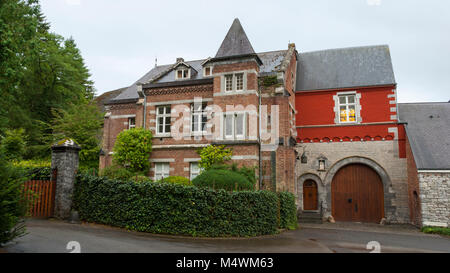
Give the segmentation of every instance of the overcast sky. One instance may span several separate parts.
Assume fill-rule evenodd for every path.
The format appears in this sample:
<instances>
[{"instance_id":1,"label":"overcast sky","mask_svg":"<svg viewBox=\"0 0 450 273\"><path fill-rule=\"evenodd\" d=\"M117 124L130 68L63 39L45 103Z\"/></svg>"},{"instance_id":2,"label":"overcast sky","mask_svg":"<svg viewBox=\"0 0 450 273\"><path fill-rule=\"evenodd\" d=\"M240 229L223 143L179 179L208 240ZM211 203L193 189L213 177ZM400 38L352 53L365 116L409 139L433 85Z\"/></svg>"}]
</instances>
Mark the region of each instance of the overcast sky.
<instances>
[{"instance_id":1,"label":"overcast sky","mask_svg":"<svg viewBox=\"0 0 450 273\"><path fill-rule=\"evenodd\" d=\"M159 64L173 64L178 56L189 60L201 59L215 55L234 18L239 18L256 52L286 49L289 42L294 42L299 52L345 47L388 44L390 48L394 71L398 87L398 98L400 102L435 101L450 101L450 1L442 0L356 0L264 1L233 0L219 1L210 0L166 1L132 0L41 0L42 9L54 32L75 39L90 70L98 94L130 85L155 66L155 57Z\"/></svg>"}]
</instances>

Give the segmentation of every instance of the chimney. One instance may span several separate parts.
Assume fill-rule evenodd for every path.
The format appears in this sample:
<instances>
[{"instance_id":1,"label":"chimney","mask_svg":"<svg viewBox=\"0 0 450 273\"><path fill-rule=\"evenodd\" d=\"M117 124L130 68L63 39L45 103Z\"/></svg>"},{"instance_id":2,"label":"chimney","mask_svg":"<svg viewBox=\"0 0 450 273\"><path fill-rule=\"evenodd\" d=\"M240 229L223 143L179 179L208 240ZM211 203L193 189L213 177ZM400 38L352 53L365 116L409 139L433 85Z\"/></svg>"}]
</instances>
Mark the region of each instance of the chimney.
<instances>
[{"instance_id":1,"label":"chimney","mask_svg":"<svg viewBox=\"0 0 450 273\"><path fill-rule=\"evenodd\" d=\"M289 43L288 46L288 48L295 48L295 43Z\"/></svg>"},{"instance_id":2,"label":"chimney","mask_svg":"<svg viewBox=\"0 0 450 273\"><path fill-rule=\"evenodd\" d=\"M176 59L176 63L179 63L184 62L184 59L180 57L179 57L177 58Z\"/></svg>"}]
</instances>

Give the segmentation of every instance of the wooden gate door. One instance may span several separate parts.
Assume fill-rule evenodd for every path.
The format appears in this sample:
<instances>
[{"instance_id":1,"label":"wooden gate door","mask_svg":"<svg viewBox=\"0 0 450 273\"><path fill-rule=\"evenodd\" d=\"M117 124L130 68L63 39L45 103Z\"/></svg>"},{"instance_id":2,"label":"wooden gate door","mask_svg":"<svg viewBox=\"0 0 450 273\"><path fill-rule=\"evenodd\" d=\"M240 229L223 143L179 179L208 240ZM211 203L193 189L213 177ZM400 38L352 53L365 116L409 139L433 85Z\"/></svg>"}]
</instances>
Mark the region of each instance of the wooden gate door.
<instances>
[{"instance_id":1,"label":"wooden gate door","mask_svg":"<svg viewBox=\"0 0 450 273\"><path fill-rule=\"evenodd\" d=\"M53 209L54 205L55 193L56 182L49 180L32 180L24 183L24 192L25 198L28 202L29 206L28 216L33 217L53 217Z\"/></svg>"},{"instance_id":2,"label":"wooden gate door","mask_svg":"<svg viewBox=\"0 0 450 273\"><path fill-rule=\"evenodd\" d=\"M303 209L306 210L316 210L318 209L317 186L316 182L312 180L306 180L303 184Z\"/></svg>"},{"instance_id":3,"label":"wooden gate door","mask_svg":"<svg viewBox=\"0 0 450 273\"><path fill-rule=\"evenodd\" d=\"M370 167L362 164L352 164L344 167L337 172L333 179L331 188L332 194L332 214L336 221L374 222L379 223L384 216L384 194L382 181L378 174Z\"/></svg>"}]
</instances>

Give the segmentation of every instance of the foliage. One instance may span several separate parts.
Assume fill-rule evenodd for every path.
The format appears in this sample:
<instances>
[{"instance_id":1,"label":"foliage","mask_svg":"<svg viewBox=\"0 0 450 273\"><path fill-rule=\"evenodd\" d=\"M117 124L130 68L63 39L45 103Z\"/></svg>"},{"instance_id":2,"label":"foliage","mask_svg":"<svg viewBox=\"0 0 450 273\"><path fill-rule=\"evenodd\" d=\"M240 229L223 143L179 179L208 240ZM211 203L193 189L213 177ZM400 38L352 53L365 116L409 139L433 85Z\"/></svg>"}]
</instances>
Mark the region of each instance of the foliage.
<instances>
[{"instance_id":1,"label":"foliage","mask_svg":"<svg viewBox=\"0 0 450 273\"><path fill-rule=\"evenodd\" d=\"M148 170L149 166L149 157L151 152L152 144L152 135L151 131L140 128L132 128L132 129L123 131L118 135L113 150L114 150L113 159L115 163L133 172L144 172Z\"/></svg>"},{"instance_id":2,"label":"foliage","mask_svg":"<svg viewBox=\"0 0 450 273\"><path fill-rule=\"evenodd\" d=\"M209 145L199 150L198 151L198 155L199 153L201 159L199 163L200 169L201 167L204 171L210 168L211 166L215 165L222 164L226 161L230 160L232 155L232 150L230 149L225 148L225 145Z\"/></svg>"},{"instance_id":3,"label":"foliage","mask_svg":"<svg viewBox=\"0 0 450 273\"><path fill-rule=\"evenodd\" d=\"M115 226L144 232L198 236L254 236L277 233L278 195L268 191L236 192L216 191L189 186L185 186L167 183L144 182L140 183L126 183L115 180L109 180L105 178L79 174L75 185L74 204L79 213L82 220Z\"/></svg>"},{"instance_id":4,"label":"foliage","mask_svg":"<svg viewBox=\"0 0 450 273\"><path fill-rule=\"evenodd\" d=\"M143 173L137 173L131 171L131 170L113 164L113 165L109 166L105 168L100 171L100 176L102 176L106 177L110 179L113 179L125 181L132 181L130 180L138 181L149 180L148 176L147 178Z\"/></svg>"},{"instance_id":5,"label":"foliage","mask_svg":"<svg viewBox=\"0 0 450 273\"><path fill-rule=\"evenodd\" d=\"M176 184L188 186L189 185L191 185L191 183L189 179L185 177L179 176L171 176L164 178L156 182L167 183Z\"/></svg>"},{"instance_id":6,"label":"foliage","mask_svg":"<svg viewBox=\"0 0 450 273\"><path fill-rule=\"evenodd\" d=\"M267 76L262 79L262 85L266 87L272 86L273 85L277 85L278 83L278 81L277 76Z\"/></svg>"},{"instance_id":7,"label":"foliage","mask_svg":"<svg viewBox=\"0 0 450 273\"><path fill-rule=\"evenodd\" d=\"M422 228L421 231L428 234L439 234L443 235L450 236L450 228L438 227L431 227L427 226Z\"/></svg>"},{"instance_id":8,"label":"foliage","mask_svg":"<svg viewBox=\"0 0 450 273\"><path fill-rule=\"evenodd\" d=\"M239 190L237 191L248 190L254 190L254 185L243 175L239 173L226 168L226 167L222 165L220 166L215 166L211 168L200 173L197 177L192 180L192 184L198 187L202 188L207 187L213 189L223 189L228 191Z\"/></svg>"},{"instance_id":9,"label":"foliage","mask_svg":"<svg viewBox=\"0 0 450 273\"><path fill-rule=\"evenodd\" d=\"M297 207L295 203L295 197L292 193L286 192L278 192L278 194L280 205L280 222L279 224L280 228L293 230L297 229L298 225L297 212Z\"/></svg>"},{"instance_id":10,"label":"foliage","mask_svg":"<svg viewBox=\"0 0 450 273\"><path fill-rule=\"evenodd\" d=\"M98 169L100 146L102 134L103 119L103 115L95 104L89 103L76 105L72 104L66 109L57 109L53 110L53 114L55 117L52 122L52 128L55 141L65 137L73 139L82 148L79 154L80 156L80 168L85 169L85 168Z\"/></svg>"},{"instance_id":11,"label":"foliage","mask_svg":"<svg viewBox=\"0 0 450 273\"><path fill-rule=\"evenodd\" d=\"M0 147L0 152L4 155L7 160L21 160L25 152L26 144L24 130L22 129L16 129L14 130L6 130L5 137L1 140Z\"/></svg>"},{"instance_id":12,"label":"foliage","mask_svg":"<svg viewBox=\"0 0 450 273\"><path fill-rule=\"evenodd\" d=\"M46 160L24 160L20 161L13 161L12 163L15 168L19 170L21 170L25 177L29 180L50 180L51 178L51 162Z\"/></svg>"},{"instance_id":13,"label":"foliage","mask_svg":"<svg viewBox=\"0 0 450 273\"><path fill-rule=\"evenodd\" d=\"M23 128L27 136L28 144L26 158L44 157L50 154L50 144L52 132L49 126L53 118L52 109L65 109L71 104L85 103L93 98L94 93L93 82L89 80L90 75L79 50L72 38L66 39L50 31L50 27L42 14L37 0L1 0L0 5L0 76L0 123L0 135L4 134L4 129L8 128L12 129Z\"/></svg>"},{"instance_id":14,"label":"foliage","mask_svg":"<svg viewBox=\"0 0 450 273\"><path fill-rule=\"evenodd\" d=\"M0 158L0 246L17 237L24 235L25 231L25 226L22 217L25 216L26 210L26 203L23 199L21 173L9 163L2 158Z\"/></svg>"}]
</instances>

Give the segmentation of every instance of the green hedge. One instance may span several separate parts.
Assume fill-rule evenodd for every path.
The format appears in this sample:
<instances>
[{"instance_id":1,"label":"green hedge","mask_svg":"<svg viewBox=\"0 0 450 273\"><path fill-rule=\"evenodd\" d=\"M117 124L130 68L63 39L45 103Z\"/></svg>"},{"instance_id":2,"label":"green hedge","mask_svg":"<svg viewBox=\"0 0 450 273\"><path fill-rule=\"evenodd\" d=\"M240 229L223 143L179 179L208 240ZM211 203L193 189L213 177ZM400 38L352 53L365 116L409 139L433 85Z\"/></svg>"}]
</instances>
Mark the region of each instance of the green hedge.
<instances>
[{"instance_id":1,"label":"green hedge","mask_svg":"<svg viewBox=\"0 0 450 273\"><path fill-rule=\"evenodd\" d=\"M216 191L208 189L165 183L144 182L138 183L109 180L104 177L97 177L84 174L78 174L77 178L74 197L74 205L82 220L115 226L139 231L155 233L218 237L219 236L256 236L276 233L278 229L279 199L277 194L269 191L237 192ZM283 200L282 207L286 205Z\"/></svg>"},{"instance_id":2,"label":"green hedge","mask_svg":"<svg viewBox=\"0 0 450 273\"><path fill-rule=\"evenodd\" d=\"M161 179L158 181L156 182L165 183L169 183L174 184L183 185L187 186L192 184L191 183L189 179L185 177L179 176L171 176Z\"/></svg>"},{"instance_id":3,"label":"green hedge","mask_svg":"<svg viewBox=\"0 0 450 273\"><path fill-rule=\"evenodd\" d=\"M279 223L280 228L293 230L297 228L298 227L297 212L297 207L295 203L295 197L292 193L286 192L280 192L278 193L280 205L280 225Z\"/></svg>"},{"instance_id":4,"label":"green hedge","mask_svg":"<svg viewBox=\"0 0 450 273\"><path fill-rule=\"evenodd\" d=\"M239 190L237 191L245 190L254 190L254 185L242 174L231 170L223 169L210 169L203 172L192 180L192 184L198 187L202 188L223 189L229 191Z\"/></svg>"}]
</instances>

